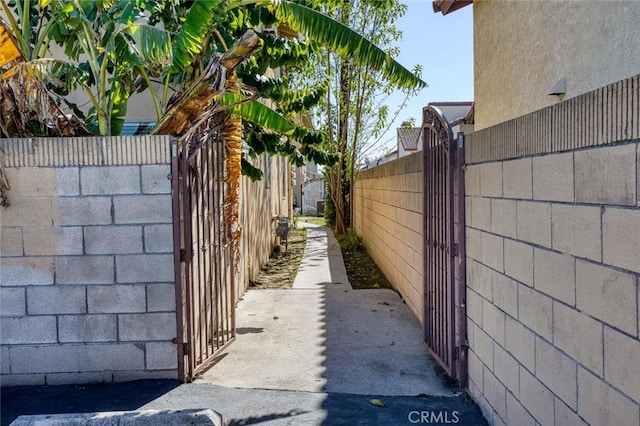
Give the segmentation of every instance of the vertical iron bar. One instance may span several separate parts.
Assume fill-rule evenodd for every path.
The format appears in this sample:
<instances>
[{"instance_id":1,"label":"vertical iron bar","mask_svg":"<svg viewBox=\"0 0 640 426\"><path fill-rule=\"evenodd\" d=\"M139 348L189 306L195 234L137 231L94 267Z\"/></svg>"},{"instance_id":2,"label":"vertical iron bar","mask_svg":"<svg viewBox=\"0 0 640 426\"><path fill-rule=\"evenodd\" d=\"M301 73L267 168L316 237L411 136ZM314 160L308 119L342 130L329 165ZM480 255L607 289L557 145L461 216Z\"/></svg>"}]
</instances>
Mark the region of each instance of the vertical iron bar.
<instances>
[{"instance_id":1,"label":"vertical iron bar","mask_svg":"<svg viewBox=\"0 0 640 426\"><path fill-rule=\"evenodd\" d=\"M457 172L458 180L458 194L457 198L458 208L458 283L458 302L459 309L457 318L459 326L459 339L458 344L460 356L458 362L459 363L458 376L459 386L466 389L467 383L467 374L468 370L467 365L468 360L467 355L467 345L466 338L467 334L466 313L466 246L465 207L465 147L464 134L459 132L458 137L457 151L458 153Z\"/></svg>"},{"instance_id":2,"label":"vertical iron bar","mask_svg":"<svg viewBox=\"0 0 640 426\"><path fill-rule=\"evenodd\" d=\"M179 180L180 180L179 159L179 149L177 140L172 137L170 142L171 158L171 177L172 199L173 242L174 250L174 279L176 311L176 333L178 380L185 381L185 373L184 328L183 295L182 265L181 254L181 225L180 206L181 196Z\"/></svg>"},{"instance_id":3,"label":"vertical iron bar","mask_svg":"<svg viewBox=\"0 0 640 426\"><path fill-rule=\"evenodd\" d=\"M193 339L193 317L192 294L193 294L192 269L191 271L193 259L192 251L191 200L192 197L190 184L191 174L189 169L188 152L188 142L183 146L181 162L183 175L182 187L183 215L184 220L183 225L185 276L185 298L187 302L186 307L186 315L187 335L186 335L188 355L187 381L192 381L195 366L195 349Z\"/></svg>"}]
</instances>

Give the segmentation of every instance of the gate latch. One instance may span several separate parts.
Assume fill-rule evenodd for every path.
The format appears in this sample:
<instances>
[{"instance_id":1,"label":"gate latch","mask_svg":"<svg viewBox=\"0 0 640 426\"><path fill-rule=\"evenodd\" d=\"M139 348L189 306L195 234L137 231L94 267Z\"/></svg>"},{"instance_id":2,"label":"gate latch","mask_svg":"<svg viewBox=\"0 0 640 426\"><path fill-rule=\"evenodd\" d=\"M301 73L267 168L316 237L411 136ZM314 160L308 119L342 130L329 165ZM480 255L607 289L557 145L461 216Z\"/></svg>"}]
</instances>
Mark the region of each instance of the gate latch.
<instances>
[{"instance_id":1,"label":"gate latch","mask_svg":"<svg viewBox=\"0 0 640 426\"><path fill-rule=\"evenodd\" d=\"M458 252L458 243L454 243L453 247L453 251L452 255L455 257L458 257L459 253Z\"/></svg>"}]
</instances>

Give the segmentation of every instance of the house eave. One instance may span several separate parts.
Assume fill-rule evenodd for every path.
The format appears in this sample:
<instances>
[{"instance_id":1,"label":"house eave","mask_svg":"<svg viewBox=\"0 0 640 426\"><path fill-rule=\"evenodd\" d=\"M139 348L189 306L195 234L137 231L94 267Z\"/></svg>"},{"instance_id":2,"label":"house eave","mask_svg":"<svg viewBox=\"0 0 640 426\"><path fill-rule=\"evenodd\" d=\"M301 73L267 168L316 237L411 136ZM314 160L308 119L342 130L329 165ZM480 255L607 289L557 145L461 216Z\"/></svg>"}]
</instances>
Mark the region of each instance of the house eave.
<instances>
[{"instance_id":1,"label":"house eave","mask_svg":"<svg viewBox=\"0 0 640 426\"><path fill-rule=\"evenodd\" d=\"M473 3L473 0L435 0L432 2L434 14L440 12L444 15L451 13L457 10L469 5Z\"/></svg>"}]
</instances>

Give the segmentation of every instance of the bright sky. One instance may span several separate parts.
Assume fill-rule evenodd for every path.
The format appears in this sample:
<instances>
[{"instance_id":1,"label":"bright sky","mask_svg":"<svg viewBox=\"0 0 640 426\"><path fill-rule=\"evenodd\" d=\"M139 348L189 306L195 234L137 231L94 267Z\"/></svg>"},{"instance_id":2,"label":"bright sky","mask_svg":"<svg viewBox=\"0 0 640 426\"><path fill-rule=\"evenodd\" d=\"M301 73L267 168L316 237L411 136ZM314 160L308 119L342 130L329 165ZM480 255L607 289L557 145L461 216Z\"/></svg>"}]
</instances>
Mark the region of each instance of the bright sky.
<instances>
[{"instance_id":1,"label":"bright sky","mask_svg":"<svg viewBox=\"0 0 640 426\"><path fill-rule=\"evenodd\" d=\"M374 151L383 154L396 145L396 129L402 122L410 117L415 118L416 125L420 126L422 109L430 102L439 101L473 101L473 63L472 6L468 6L445 16L433 12L431 0L404 0L408 7L407 13L397 21L397 25L403 32L403 40L399 43L400 55L395 59L408 69L412 69L415 64L419 64L423 67L422 78L429 86L411 99L405 109L401 111L389 130L381 140L381 148ZM387 98L390 114L397 109L404 97L400 91ZM372 159L376 155L367 154Z\"/></svg>"}]
</instances>

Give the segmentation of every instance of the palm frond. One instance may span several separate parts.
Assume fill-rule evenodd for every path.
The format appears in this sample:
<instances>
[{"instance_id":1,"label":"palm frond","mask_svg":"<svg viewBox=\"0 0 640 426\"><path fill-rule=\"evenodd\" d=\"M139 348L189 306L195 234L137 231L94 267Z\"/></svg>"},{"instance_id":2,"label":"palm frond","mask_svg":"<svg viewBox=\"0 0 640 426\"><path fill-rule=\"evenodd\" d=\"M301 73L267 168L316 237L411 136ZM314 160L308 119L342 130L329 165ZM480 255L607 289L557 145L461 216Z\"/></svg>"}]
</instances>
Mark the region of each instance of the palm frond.
<instances>
[{"instance_id":1,"label":"palm frond","mask_svg":"<svg viewBox=\"0 0 640 426\"><path fill-rule=\"evenodd\" d=\"M378 71L393 84L403 88L424 88L427 84L406 68L397 62L388 54L365 38L341 23L318 11L289 0L280 0L275 7L276 17L290 28L303 34L343 56L350 58L360 65L364 65Z\"/></svg>"},{"instance_id":2,"label":"palm frond","mask_svg":"<svg viewBox=\"0 0 640 426\"><path fill-rule=\"evenodd\" d=\"M279 113L265 105L257 101L246 102L247 98L239 94L225 93L222 101L223 105L232 106L229 110L231 114L242 118L242 119L257 125L265 129L284 135L292 135L296 128L296 126Z\"/></svg>"}]
</instances>

